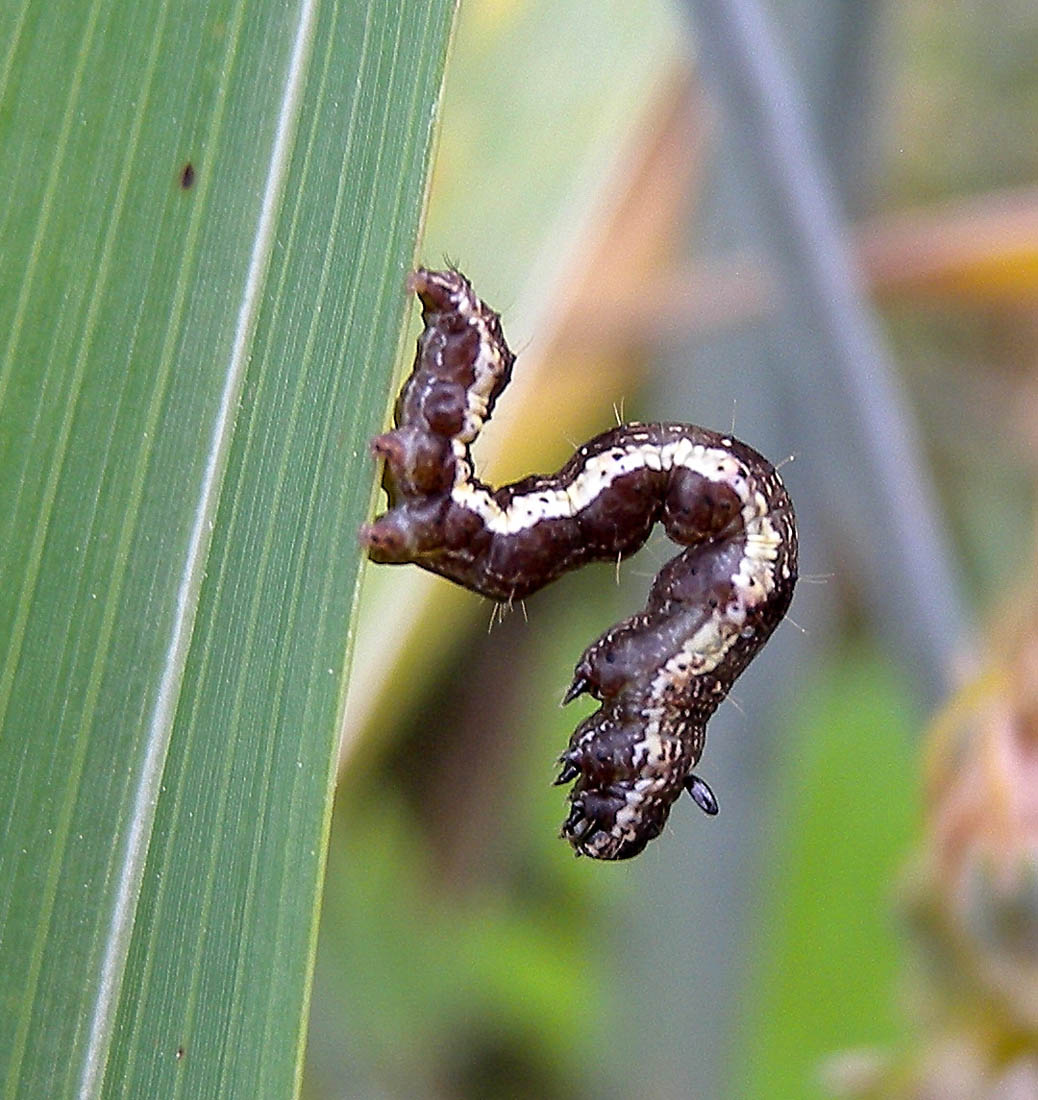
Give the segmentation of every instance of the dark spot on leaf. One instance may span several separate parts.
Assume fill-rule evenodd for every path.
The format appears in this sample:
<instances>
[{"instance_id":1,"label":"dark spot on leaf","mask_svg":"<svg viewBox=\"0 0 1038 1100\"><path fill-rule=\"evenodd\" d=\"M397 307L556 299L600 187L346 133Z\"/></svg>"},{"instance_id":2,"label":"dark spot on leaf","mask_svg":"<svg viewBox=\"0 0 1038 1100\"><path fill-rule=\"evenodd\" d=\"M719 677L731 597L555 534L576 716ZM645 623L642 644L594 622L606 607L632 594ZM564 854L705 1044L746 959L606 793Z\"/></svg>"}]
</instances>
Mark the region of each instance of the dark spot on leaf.
<instances>
[{"instance_id":1,"label":"dark spot on leaf","mask_svg":"<svg viewBox=\"0 0 1038 1100\"><path fill-rule=\"evenodd\" d=\"M180 184L182 188L186 190L191 188L194 182L195 176L195 170L193 164L189 161L183 167L180 178Z\"/></svg>"}]
</instances>

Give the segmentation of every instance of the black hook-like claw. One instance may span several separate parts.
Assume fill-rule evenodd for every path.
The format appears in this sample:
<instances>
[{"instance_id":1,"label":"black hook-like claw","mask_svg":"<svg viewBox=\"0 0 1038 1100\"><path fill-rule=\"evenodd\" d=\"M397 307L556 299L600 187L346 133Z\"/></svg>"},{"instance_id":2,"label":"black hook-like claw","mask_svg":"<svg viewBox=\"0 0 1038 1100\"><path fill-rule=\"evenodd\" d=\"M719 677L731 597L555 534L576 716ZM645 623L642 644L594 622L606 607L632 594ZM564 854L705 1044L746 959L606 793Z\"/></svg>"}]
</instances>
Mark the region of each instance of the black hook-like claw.
<instances>
[{"instance_id":1,"label":"black hook-like claw","mask_svg":"<svg viewBox=\"0 0 1038 1100\"><path fill-rule=\"evenodd\" d=\"M585 816L583 803L578 800L572 804L568 815L562 826L562 835L579 840L592 824L590 820Z\"/></svg>"},{"instance_id":2,"label":"black hook-like claw","mask_svg":"<svg viewBox=\"0 0 1038 1100\"><path fill-rule=\"evenodd\" d=\"M554 781L554 785L563 785L575 779L580 774L580 767L572 760L563 758L563 767L561 771Z\"/></svg>"},{"instance_id":3,"label":"black hook-like claw","mask_svg":"<svg viewBox=\"0 0 1038 1100\"><path fill-rule=\"evenodd\" d=\"M584 677L578 674L574 678L563 699L562 704L566 705L590 689L590 682Z\"/></svg>"},{"instance_id":4,"label":"black hook-like claw","mask_svg":"<svg viewBox=\"0 0 1038 1100\"><path fill-rule=\"evenodd\" d=\"M700 808L707 814L712 816L717 814L719 809L718 802L712 791L705 781L693 774L689 774L684 782L684 786Z\"/></svg>"}]
</instances>

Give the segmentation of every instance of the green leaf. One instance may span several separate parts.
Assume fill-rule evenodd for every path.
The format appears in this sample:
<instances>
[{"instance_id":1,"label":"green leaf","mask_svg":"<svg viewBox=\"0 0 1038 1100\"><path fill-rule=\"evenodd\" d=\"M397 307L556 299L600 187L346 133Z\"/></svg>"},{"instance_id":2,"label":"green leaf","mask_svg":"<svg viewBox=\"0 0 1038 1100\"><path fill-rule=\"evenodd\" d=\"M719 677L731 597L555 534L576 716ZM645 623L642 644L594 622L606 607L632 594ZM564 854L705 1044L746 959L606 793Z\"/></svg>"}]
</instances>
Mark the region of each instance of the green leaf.
<instances>
[{"instance_id":1,"label":"green leaf","mask_svg":"<svg viewBox=\"0 0 1038 1100\"><path fill-rule=\"evenodd\" d=\"M364 444L383 419L399 340L454 3L211 0L207 5L23 0L0 13L0 660L0 1096L292 1096L298 1080L358 559L355 533L372 500L373 469Z\"/></svg>"}]
</instances>

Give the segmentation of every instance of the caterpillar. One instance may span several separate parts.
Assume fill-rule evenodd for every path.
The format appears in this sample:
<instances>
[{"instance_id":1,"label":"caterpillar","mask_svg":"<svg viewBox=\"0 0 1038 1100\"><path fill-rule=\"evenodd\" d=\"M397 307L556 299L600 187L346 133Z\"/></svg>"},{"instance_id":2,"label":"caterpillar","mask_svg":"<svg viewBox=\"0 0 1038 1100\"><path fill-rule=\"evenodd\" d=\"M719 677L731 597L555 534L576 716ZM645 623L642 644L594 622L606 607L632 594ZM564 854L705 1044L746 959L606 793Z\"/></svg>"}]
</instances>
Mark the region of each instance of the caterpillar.
<instances>
[{"instance_id":1,"label":"caterpillar","mask_svg":"<svg viewBox=\"0 0 1038 1100\"><path fill-rule=\"evenodd\" d=\"M657 521L682 549L654 578L644 610L612 627L588 647L577 664L564 703L588 692L601 706L577 726L562 757L556 784L573 783L562 833L578 854L614 861L635 856L662 831L674 802L685 790L708 815L717 813L717 801L707 783L693 772L704 750L706 722L786 614L797 578L797 534L793 505L774 467L751 447L727 435L679 423L623 424L582 445L555 475L528 477L494 491L475 476L470 449L510 379L515 358L506 343L498 314L483 303L461 272L418 269L408 283L421 302L424 328L418 339L415 364L395 403L394 428L371 441L372 453L381 460L388 510L360 530L360 539L372 562L415 564L496 601L520 600L588 561L624 559L642 546Z\"/></svg>"}]
</instances>

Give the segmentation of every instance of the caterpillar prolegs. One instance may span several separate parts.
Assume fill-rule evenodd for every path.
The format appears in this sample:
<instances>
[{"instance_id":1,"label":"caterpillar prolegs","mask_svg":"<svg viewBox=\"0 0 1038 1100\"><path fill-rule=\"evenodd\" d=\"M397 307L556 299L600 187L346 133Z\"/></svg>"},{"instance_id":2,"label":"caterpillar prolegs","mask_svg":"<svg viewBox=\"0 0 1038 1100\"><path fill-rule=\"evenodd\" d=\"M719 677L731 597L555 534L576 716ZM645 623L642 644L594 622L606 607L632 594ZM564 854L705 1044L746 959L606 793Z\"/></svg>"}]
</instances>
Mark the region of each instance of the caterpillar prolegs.
<instances>
[{"instance_id":1,"label":"caterpillar prolegs","mask_svg":"<svg viewBox=\"0 0 1038 1100\"><path fill-rule=\"evenodd\" d=\"M797 538L793 506L773 466L749 446L729 436L681 423L626 424L591 439L553 476L532 476L495 490L475 478L470 448L510 379L514 358L503 337L499 316L481 301L461 272L419 269L409 283L421 301L423 320L414 366L395 403L395 428L371 441L373 453L384 462L383 484L390 508L359 533L373 562L413 563L498 601L525 597L585 562L622 559L642 547L656 521L682 549L654 578L645 610L607 630L580 657L565 702L587 692L602 705L578 725L563 756L557 784L573 782L563 834L578 853L605 860L634 857L661 832L675 799L686 789L704 811L716 814L718 804L706 783L693 773L704 748L706 721L785 615L797 580Z\"/></svg>"}]
</instances>

